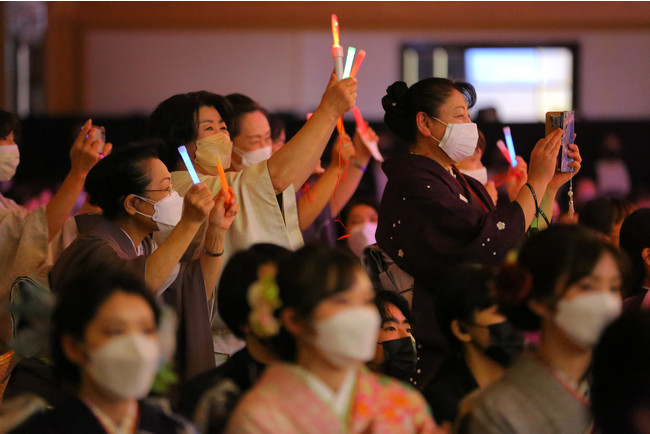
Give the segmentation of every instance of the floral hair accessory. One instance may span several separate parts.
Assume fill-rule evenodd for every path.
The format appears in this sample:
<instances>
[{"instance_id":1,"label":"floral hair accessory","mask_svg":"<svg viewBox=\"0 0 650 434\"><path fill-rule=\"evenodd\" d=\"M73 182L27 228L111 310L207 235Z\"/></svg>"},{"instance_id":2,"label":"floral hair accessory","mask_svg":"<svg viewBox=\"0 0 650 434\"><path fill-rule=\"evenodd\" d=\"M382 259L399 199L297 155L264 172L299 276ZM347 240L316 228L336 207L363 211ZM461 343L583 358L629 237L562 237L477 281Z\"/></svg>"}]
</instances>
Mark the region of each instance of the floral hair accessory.
<instances>
[{"instance_id":1,"label":"floral hair accessory","mask_svg":"<svg viewBox=\"0 0 650 434\"><path fill-rule=\"evenodd\" d=\"M279 297L279 288L275 280L276 267L272 265L268 264L259 268L258 273L259 279L249 286L247 297L251 311L249 315L249 324L254 334L261 338L266 338L274 336L280 331L280 322L274 315L274 311L283 305Z\"/></svg>"}]
</instances>

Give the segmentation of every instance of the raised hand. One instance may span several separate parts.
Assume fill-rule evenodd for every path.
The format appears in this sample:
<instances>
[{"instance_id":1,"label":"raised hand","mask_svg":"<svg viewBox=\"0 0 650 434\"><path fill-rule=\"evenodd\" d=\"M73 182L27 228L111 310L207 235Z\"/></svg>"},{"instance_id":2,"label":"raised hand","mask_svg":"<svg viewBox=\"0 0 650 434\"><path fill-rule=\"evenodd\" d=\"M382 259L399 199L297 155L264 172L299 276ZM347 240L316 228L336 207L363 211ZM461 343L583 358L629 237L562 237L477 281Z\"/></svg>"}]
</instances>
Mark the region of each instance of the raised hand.
<instances>
[{"instance_id":1,"label":"raised hand","mask_svg":"<svg viewBox=\"0 0 650 434\"><path fill-rule=\"evenodd\" d=\"M228 187L231 195L231 200L229 205L226 205L226 195L224 190L220 190L213 198L214 206L211 211L209 217L209 225L224 231L229 229L240 209L239 205L237 202L237 197L234 193L232 187Z\"/></svg>"},{"instance_id":2,"label":"raised hand","mask_svg":"<svg viewBox=\"0 0 650 434\"><path fill-rule=\"evenodd\" d=\"M83 178L85 178L88 173L92 168L102 157L98 151L101 144L100 140L96 138L92 131L92 119L86 121L74 142L70 152L71 167L70 172ZM111 143L106 143L102 152L103 155L109 155L113 147Z\"/></svg>"},{"instance_id":3,"label":"raised hand","mask_svg":"<svg viewBox=\"0 0 650 434\"><path fill-rule=\"evenodd\" d=\"M181 220L185 220L189 223L199 224L203 223L208 216L215 205L211 192L203 182L192 186L184 196L184 201L183 212Z\"/></svg>"}]
</instances>

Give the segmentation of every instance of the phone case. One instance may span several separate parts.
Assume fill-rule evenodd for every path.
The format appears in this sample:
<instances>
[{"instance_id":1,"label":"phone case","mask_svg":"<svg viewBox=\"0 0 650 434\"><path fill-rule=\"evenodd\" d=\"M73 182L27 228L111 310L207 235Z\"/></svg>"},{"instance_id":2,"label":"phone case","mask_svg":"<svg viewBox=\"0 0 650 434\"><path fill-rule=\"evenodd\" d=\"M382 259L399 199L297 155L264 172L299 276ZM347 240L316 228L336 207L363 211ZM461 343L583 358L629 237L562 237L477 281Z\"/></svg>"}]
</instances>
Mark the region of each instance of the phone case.
<instances>
[{"instance_id":1,"label":"phone case","mask_svg":"<svg viewBox=\"0 0 650 434\"><path fill-rule=\"evenodd\" d=\"M568 145L573 143L575 130L574 124L575 118L575 111L565 111L561 112L546 112L546 136L558 128L562 128L563 132L561 147L558 157L558 167L561 172L573 172L574 168L567 166L574 160L568 157L569 150Z\"/></svg>"}]
</instances>

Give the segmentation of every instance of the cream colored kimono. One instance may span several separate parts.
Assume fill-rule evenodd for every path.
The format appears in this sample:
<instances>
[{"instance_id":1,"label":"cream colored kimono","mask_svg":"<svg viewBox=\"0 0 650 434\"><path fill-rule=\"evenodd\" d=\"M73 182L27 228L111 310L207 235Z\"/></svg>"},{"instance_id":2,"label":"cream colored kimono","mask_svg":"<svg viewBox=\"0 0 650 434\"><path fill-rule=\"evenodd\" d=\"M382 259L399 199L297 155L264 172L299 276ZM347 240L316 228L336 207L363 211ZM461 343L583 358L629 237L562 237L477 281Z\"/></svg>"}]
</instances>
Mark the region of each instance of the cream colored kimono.
<instances>
[{"instance_id":1,"label":"cream colored kimono","mask_svg":"<svg viewBox=\"0 0 650 434\"><path fill-rule=\"evenodd\" d=\"M229 258L236 252L247 248L256 243L272 243L294 251L303 246L303 238L299 227L294 188L292 184L277 197L274 190L268 169L268 162L264 161L238 172L226 172L227 181L237 195L240 211L226 235L222 268L227 264ZM233 338L213 307L213 320L212 324L215 352L230 355L239 350L244 345ZM182 196L192 187L192 181L187 171L176 171L171 174L174 189ZM221 189L220 177L199 174L199 178L216 195ZM200 236L202 241L203 231L199 231ZM280 209L279 199L283 205Z\"/></svg>"}]
</instances>

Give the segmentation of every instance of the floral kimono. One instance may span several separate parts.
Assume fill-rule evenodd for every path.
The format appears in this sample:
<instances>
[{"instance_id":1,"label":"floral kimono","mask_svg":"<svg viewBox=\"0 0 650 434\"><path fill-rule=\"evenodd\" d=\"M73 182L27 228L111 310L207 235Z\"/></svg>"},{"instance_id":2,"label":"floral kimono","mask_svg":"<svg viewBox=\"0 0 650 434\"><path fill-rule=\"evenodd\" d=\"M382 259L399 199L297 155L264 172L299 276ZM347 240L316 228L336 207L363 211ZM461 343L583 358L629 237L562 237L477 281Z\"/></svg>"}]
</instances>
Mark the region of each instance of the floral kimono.
<instances>
[{"instance_id":1,"label":"floral kimono","mask_svg":"<svg viewBox=\"0 0 650 434\"><path fill-rule=\"evenodd\" d=\"M421 395L407 385L390 378L372 373L363 366L352 373L351 386L346 397L346 405L340 413L323 399L307 378L308 372L295 365L281 363L269 367L258 383L242 400L231 418L227 433L391 433L422 433L433 432L435 425L425 401Z\"/></svg>"}]
</instances>

